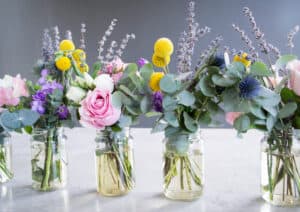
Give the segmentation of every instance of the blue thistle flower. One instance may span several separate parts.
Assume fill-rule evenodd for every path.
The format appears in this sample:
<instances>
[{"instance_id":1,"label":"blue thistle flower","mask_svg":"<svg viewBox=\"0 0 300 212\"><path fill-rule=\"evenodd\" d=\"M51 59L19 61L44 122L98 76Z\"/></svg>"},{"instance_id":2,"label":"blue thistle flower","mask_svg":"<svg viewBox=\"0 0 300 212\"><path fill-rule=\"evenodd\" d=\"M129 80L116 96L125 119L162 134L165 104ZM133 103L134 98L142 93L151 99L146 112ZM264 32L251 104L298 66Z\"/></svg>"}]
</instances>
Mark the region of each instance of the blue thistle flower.
<instances>
[{"instance_id":1,"label":"blue thistle flower","mask_svg":"<svg viewBox=\"0 0 300 212\"><path fill-rule=\"evenodd\" d=\"M223 55L219 54L216 54L218 55L214 55L216 56L214 57L212 62L211 65L219 67L220 69L224 69L225 67L225 60Z\"/></svg>"},{"instance_id":2,"label":"blue thistle flower","mask_svg":"<svg viewBox=\"0 0 300 212\"><path fill-rule=\"evenodd\" d=\"M257 81L254 77L248 76L242 80L239 84L240 96L245 99L251 99L257 96L261 88L261 86L258 80Z\"/></svg>"}]
</instances>

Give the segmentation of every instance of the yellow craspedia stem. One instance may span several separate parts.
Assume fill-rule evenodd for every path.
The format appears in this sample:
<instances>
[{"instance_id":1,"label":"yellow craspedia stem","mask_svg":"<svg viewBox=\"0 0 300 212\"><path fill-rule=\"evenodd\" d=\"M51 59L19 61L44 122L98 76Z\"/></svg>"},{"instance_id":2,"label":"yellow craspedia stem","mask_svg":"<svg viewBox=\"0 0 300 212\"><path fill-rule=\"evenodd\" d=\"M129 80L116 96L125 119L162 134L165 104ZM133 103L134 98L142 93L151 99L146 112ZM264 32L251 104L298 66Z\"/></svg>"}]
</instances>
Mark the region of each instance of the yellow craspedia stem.
<instances>
[{"instance_id":1,"label":"yellow craspedia stem","mask_svg":"<svg viewBox=\"0 0 300 212\"><path fill-rule=\"evenodd\" d=\"M77 64L77 66L81 73L84 73L89 71L89 66L85 63L81 63Z\"/></svg>"},{"instance_id":2,"label":"yellow craspedia stem","mask_svg":"<svg viewBox=\"0 0 300 212\"><path fill-rule=\"evenodd\" d=\"M81 49L76 49L72 54L73 57L76 62L85 61L86 57L86 53Z\"/></svg>"},{"instance_id":3,"label":"yellow craspedia stem","mask_svg":"<svg viewBox=\"0 0 300 212\"><path fill-rule=\"evenodd\" d=\"M162 68L167 66L170 62L170 56L162 57L157 56L159 55L153 54L152 59L152 63L156 66Z\"/></svg>"},{"instance_id":4,"label":"yellow craspedia stem","mask_svg":"<svg viewBox=\"0 0 300 212\"><path fill-rule=\"evenodd\" d=\"M68 57L64 56L60 57L55 61L55 63L56 67L61 71L66 71L70 69L71 67L71 61Z\"/></svg>"},{"instance_id":5,"label":"yellow craspedia stem","mask_svg":"<svg viewBox=\"0 0 300 212\"><path fill-rule=\"evenodd\" d=\"M251 65L251 61L248 59L247 58L248 54L246 53L241 54L243 55L235 55L233 59L234 62L239 62L243 63L245 67L249 67Z\"/></svg>"},{"instance_id":6,"label":"yellow craspedia stem","mask_svg":"<svg viewBox=\"0 0 300 212\"><path fill-rule=\"evenodd\" d=\"M156 55L163 58L169 56L173 53L174 48L173 44L171 40L167 38L161 38L157 40L154 45L154 51Z\"/></svg>"},{"instance_id":7,"label":"yellow craspedia stem","mask_svg":"<svg viewBox=\"0 0 300 212\"><path fill-rule=\"evenodd\" d=\"M160 85L159 87L160 80L164 77L164 73L162 72L155 72L151 75L149 83L149 87L154 91L157 92L155 91L160 91Z\"/></svg>"},{"instance_id":8,"label":"yellow craspedia stem","mask_svg":"<svg viewBox=\"0 0 300 212\"><path fill-rule=\"evenodd\" d=\"M75 46L73 42L70 40L63 40L60 42L59 49L61 51L73 51L75 50Z\"/></svg>"}]
</instances>

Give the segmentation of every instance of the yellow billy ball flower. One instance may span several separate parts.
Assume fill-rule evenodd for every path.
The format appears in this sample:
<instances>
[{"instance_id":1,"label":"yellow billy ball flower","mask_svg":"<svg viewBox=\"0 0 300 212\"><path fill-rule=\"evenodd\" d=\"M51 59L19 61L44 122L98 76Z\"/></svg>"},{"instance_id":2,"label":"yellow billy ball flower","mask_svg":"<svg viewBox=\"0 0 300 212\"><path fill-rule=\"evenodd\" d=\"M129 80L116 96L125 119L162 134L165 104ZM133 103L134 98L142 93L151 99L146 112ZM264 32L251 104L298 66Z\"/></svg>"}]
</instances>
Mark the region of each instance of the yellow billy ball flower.
<instances>
[{"instance_id":1,"label":"yellow billy ball flower","mask_svg":"<svg viewBox=\"0 0 300 212\"><path fill-rule=\"evenodd\" d=\"M249 60L247 56L249 55L246 53L241 54L243 55L235 55L233 59L233 61L238 62L239 62L243 63L245 67L249 67L251 65L251 61Z\"/></svg>"},{"instance_id":2,"label":"yellow billy ball flower","mask_svg":"<svg viewBox=\"0 0 300 212\"><path fill-rule=\"evenodd\" d=\"M59 49L61 51L71 51L75 50L75 46L73 42L70 40L63 40L60 42Z\"/></svg>"},{"instance_id":3,"label":"yellow billy ball flower","mask_svg":"<svg viewBox=\"0 0 300 212\"><path fill-rule=\"evenodd\" d=\"M61 56L63 57L59 57L55 62L56 67L61 71L66 71L70 69L71 67L71 62L69 58L65 56Z\"/></svg>"},{"instance_id":4,"label":"yellow billy ball flower","mask_svg":"<svg viewBox=\"0 0 300 212\"><path fill-rule=\"evenodd\" d=\"M171 40L167 38L161 38L157 40L154 45L154 51L156 55L163 58L167 56L170 56L173 52L174 48L173 44Z\"/></svg>"},{"instance_id":5,"label":"yellow billy ball flower","mask_svg":"<svg viewBox=\"0 0 300 212\"><path fill-rule=\"evenodd\" d=\"M158 56L155 54L153 54L152 59L152 63L156 66L162 68L167 66L170 62L170 56L167 56L163 58Z\"/></svg>"},{"instance_id":6,"label":"yellow billy ball flower","mask_svg":"<svg viewBox=\"0 0 300 212\"><path fill-rule=\"evenodd\" d=\"M81 73L88 72L89 70L89 66L85 63L81 63L77 64L77 66Z\"/></svg>"},{"instance_id":7,"label":"yellow billy ball flower","mask_svg":"<svg viewBox=\"0 0 300 212\"><path fill-rule=\"evenodd\" d=\"M75 61L79 62L81 61L85 61L86 57L86 53L81 49L76 49L72 54L73 57Z\"/></svg>"},{"instance_id":8,"label":"yellow billy ball flower","mask_svg":"<svg viewBox=\"0 0 300 212\"><path fill-rule=\"evenodd\" d=\"M149 87L154 91L157 92L155 91L160 91L160 85L159 87L160 80L164 77L164 73L162 72L155 72L151 75L149 83Z\"/></svg>"}]
</instances>

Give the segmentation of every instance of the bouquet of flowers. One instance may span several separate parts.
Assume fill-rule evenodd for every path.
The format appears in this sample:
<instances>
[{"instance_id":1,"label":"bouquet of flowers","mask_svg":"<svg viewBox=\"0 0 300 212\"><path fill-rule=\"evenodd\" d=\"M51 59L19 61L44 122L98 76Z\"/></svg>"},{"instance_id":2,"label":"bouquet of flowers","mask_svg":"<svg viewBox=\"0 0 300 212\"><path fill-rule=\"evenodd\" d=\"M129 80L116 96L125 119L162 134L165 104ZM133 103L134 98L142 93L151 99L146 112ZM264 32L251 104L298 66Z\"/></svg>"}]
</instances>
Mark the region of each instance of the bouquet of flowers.
<instances>
[{"instance_id":1,"label":"bouquet of flowers","mask_svg":"<svg viewBox=\"0 0 300 212\"><path fill-rule=\"evenodd\" d=\"M54 39L51 38L48 28L44 32L42 54L43 57L37 63L34 68L36 73L40 76L36 84L30 84L31 104L31 110L40 114L40 117L35 124L32 134L32 167L33 187L37 189L45 191L50 190L64 186L66 179L66 161L64 145L65 136L62 127L67 126L72 127L74 124L73 106L66 96L66 94L74 75L81 76L83 73L88 71L88 66L85 61L87 56L84 51L85 47L85 24L81 24L81 40L80 48L76 49L72 39L71 31L66 31L66 39L60 40L58 27L53 28Z\"/></svg>"},{"instance_id":2,"label":"bouquet of flowers","mask_svg":"<svg viewBox=\"0 0 300 212\"><path fill-rule=\"evenodd\" d=\"M243 41L246 43L249 54L245 53L240 53L235 55L233 64L228 64L225 70L217 72L208 71L205 76L211 83L204 85L204 90L210 90L211 86L221 88L220 100L223 104L223 108L227 112L226 117L227 121L232 124L239 133L243 133L250 129L259 129L267 133L262 143L262 163L261 165L262 177L261 187L263 198L267 201L277 205L286 205L299 204L300 200L299 196L300 192L299 151L298 138L294 139L293 132L297 133L300 126L300 110L299 99L300 91L297 83L300 64L295 55L281 55L280 51L266 40L264 34L256 23L252 13L249 8L244 8L243 12L245 16L249 18L251 27L262 56L256 51L255 43L253 43L245 32L238 26L233 23L233 27L241 36ZM293 39L299 28L297 25L288 35L288 47L294 48Z\"/></svg>"},{"instance_id":3,"label":"bouquet of flowers","mask_svg":"<svg viewBox=\"0 0 300 212\"><path fill-rule=\"evenodd\" d=\"M200 136L200 125L218 124L214 117L218 114L222 114L222 109L218 103L219 92L212 92L214 89L204 89L205 85L210 85L210 79L207 77L203 77L208 71L216 73L222 71L224 66L224 59L216 54L216 50L222 38L219 36L212 40L210 45L200 54L200 59L195 67L192 67L192 57L197 41L211 31L208 27L200 28L194 18L195 14L195 9L194 2L190 2L188 9L188 30L183 32L179 38L177 54L177 68L178 74L170 73L168 66L174 47L170 39L166 38L161 38L156 41L154 45L154 53L152 57L152 62L155 67L163 69L160 71L155 71L151 64L147 64L141 69L147 69L148 83L148 89L145 95L147 104L148 116L155 115L158 117L152 132L164 131L165 139L164 166L164 192L167 197L174 199L193 199L199 197L202 192L204 180L203 177L203 158L202 139Z\"/></svg>"},{"instance_id":4,"label":"bouquet of flowers","mask_svg":"<svg viewBox=\"0 0 300 212\"><path fill-rule=\"evenodd\" d=\"M26 80L22 79L20 75L13 77L6 74L3 79L0 79L0 183L6 182L14 176L11 169L11 152L9 138L10 137L9 132L12 131L22 132L22 129L29 130L39 117L38 113L37 113L25 108L28 106L28 101L26 98L30 95L26 84Z\"/></svg>"},{"instance_id":5,"label":"bouquet of flowers","mask_svg":"<svg viewBox=\"0 0 300 212\"><path fill-rule=\"evenodd\" d=\"M97 190L104 195L114 196L123 194L129 192L134 186L134 176L133 151L131 145L131 137L129 133L129 127L137 122L138 117L143 112L140 108L140 102L143 96L139 91L144 79L139 74L137 65L133 64L124 64L121 59L123 52L126 47L129 40L134 38L134 34L129 34L123 39L119 45L116 41L112 41L106 55L102 56L105 43L112 32L116 23L115 18L102 38L99 42L98 54L98 60L93 66L93 71L91 74L85 73L81 76L77 76L73 82L66 95L78 108L79 121L83 126L97 129L97 136L96 140L97 144L96 153L97 185Z\"/></svg>"}]
</instances>

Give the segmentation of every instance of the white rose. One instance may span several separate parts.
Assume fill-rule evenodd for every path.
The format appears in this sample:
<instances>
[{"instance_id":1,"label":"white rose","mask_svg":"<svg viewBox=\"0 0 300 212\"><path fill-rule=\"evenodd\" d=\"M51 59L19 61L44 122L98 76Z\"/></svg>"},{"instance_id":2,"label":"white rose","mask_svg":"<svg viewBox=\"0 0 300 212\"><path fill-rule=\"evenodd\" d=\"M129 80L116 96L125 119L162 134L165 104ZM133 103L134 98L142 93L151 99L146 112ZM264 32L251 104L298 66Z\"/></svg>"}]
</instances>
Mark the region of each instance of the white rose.
<instances>
[{"instance_id":1,"label":"white rose","mask_svg":"<svg viewBox=\"0 0 300 212\"><path fill-rule=\"evenodd\" d=\"M15 86L13 84L13 77L8 75L5 75L3 79L0 79L0 87L7 88Z\"/></svg>"},{"instance_id":2,"label":"white rose","mask_svg":"<svg viewBox=\"0 0 300 212\"><path fill-rule=\"evenodd\" d=\"M83 75L86 83L89 87L93 86L94 82L94 79L86 72L84 72Z\"/></svg>"},{"instance_id":3,"label":"white rose","mask_svg":"<svg viewBox=\"0 0 300 212\"><path fill-rule=\"evenodd\" d=\"M80 87L85 88L89 88L93 87L94 83L94 81L92 77L87 73L83 73L83 76L76 76L75 81Z\"/></svg>"},{"instance_id":4,"label":"white rose","mask_svg":"<svg viewBox=\"0 0 300 212\"><path fill-rule=\"evenodd\" d=\"M107 74L102 74L98 76L97 76L94 81L95 86L101 90L106 90L110 92L111 93L113 92L114 88L114 83L112 78Z\"/></svg>"},{"instance_id":5,"label":"white rose","mask_svg":"<svg viewBox=\"0 0 300 212\"><path fill-rule=\"evenodd\" d=\"M66 97L70 100L74 101L74 102L78 103L85 97L86 93L86 91L79 87L71 86L68 91L66 95Z\"/></svg>"}]
</instances>

